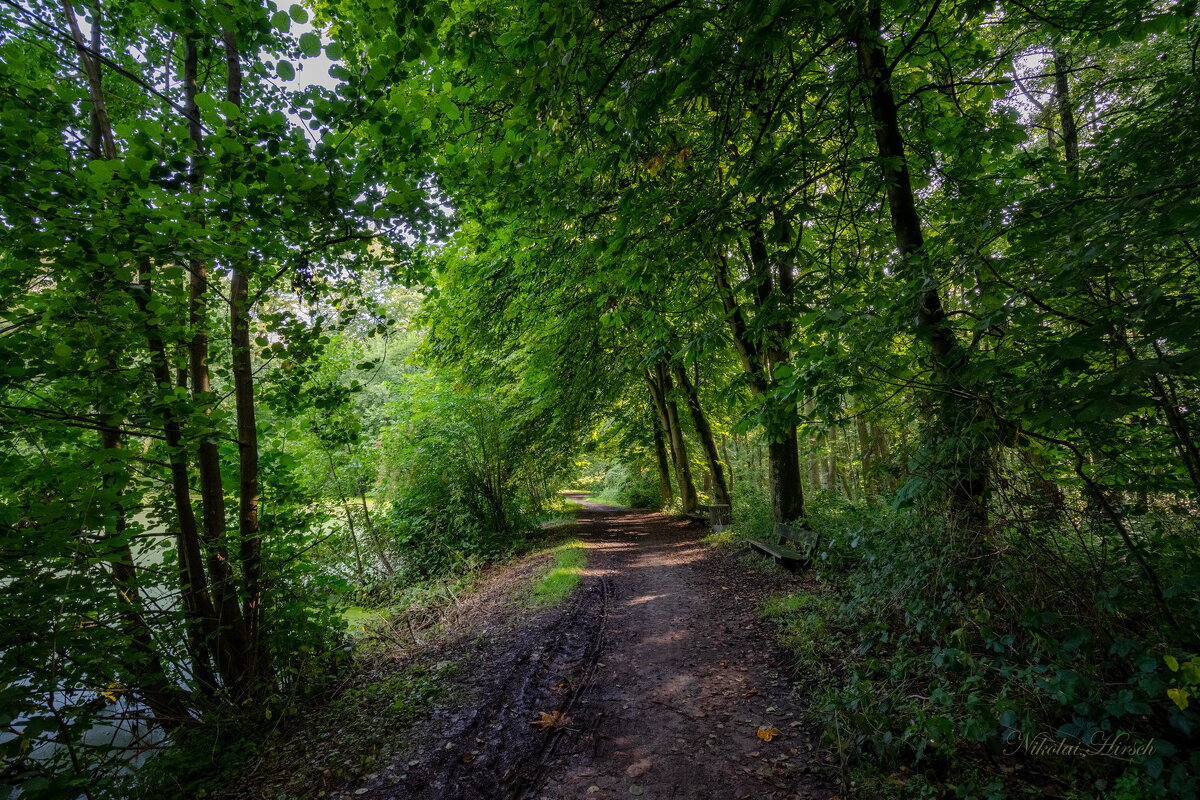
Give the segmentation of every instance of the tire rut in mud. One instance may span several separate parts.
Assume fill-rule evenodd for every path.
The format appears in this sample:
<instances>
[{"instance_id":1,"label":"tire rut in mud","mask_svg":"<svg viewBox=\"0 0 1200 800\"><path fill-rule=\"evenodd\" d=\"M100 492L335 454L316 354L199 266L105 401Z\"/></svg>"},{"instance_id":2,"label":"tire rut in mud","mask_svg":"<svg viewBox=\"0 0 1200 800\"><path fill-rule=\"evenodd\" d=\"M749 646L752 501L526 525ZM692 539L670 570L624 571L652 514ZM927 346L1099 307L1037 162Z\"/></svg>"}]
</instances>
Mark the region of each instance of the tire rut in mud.
<instances>
[{"instance_id":1,"label":"tire rut in mud","mask_svg":"<svg viewBox=\"0 0 1200 800\"><path fill-rule=\"evenodd\" d=\"M576 701L593 676L602 642L610 587L607 579L586 581L562 609L542 613L520 623L499 646L487 646L471 655L465 670L480 677L470 691L478 700L456 708L449 719L431 720L430 730L436 730L436 740L411 749L349 796L377 800L385 798L461 798L465 800L519 800L540 785L547 760L552 757L564 731L556 726L543 730L532 724L540 712L560 712L569 718Z\"/></svg>"}]
</instances>

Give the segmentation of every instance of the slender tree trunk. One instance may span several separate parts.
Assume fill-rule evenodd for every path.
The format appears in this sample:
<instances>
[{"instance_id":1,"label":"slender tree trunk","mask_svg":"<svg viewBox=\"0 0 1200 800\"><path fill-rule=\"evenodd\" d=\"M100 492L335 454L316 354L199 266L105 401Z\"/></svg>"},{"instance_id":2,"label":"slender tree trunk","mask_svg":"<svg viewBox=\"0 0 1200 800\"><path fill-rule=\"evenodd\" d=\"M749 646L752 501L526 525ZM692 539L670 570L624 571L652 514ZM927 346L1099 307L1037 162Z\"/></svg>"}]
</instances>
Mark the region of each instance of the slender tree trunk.
<instances>
[{"instance_id":1,"label":"slender tree trunk","mask_svg":"<svg viewBox=\"0 0 1200 800\"><path fill-rule=\"evenodd\" d=\"M1192 483L1194 493L1200 498L1200 451L1177 396L1174 383L1168 374L1157 372L1150 372L1145 380L1152 401L1161 411L1174 440L1181 459ZM1138 362L1141 358L1122 330L1119 334L1120 341L1131 362ZM1164 355L1157 343L1150 343L1156 356L1161 360Z\"/></svg>"},{"instance_id":2,"label":"slender tree trunk","mask_svg":"<svg viewBox=\"0 0 1200 800\"><path fill-rule=\"evenodd\" d=\"M822 459L818 458L819 441L815 435L808 436L808 448L809 452L807 461L808 465L809 479L810 489L814 491L822 487L821 468Z\"/></svg>"},{"instance_id":3,"label":"slender tree trunk","mask_svg":"<svg viewBox=\"0 0 1200 800\"><path fill-rule=\"evenodd\" d=\"M671 394L673 389L669 375L664 365L658 364L659 382L663 388L664 404L667 414L668 432L677 461L675 465L678 479L683 513L688 514L696 513L698 506L698 500L682 428L680 422L677 405Z\"/></svg>"},{"instance_id":4,"label":"slender tree trunk","mask_svg":"<svg viewBox=\"0 0 1200 800\"><path fill-rule=\"evenodd\" d=\"M704 453L709 473L711 477L713 495L717 504L731 505L732 501L725 477L725 471L718 452L711 428L701 406L697 390L682 367L676 363L673 367L676 382L684 392L685 400Z\"/></svg>"},{"instance_id":5,"label":"slender tree trunk","mask_svg":"<svg viewBox=\"0 0 1200 800\"><path fill-rule=\"evenodd\" d=\"M108 113L106 97L103 86L99 60L91 53L84 37L75 12L74 4L69 0L62 0L63 13L71 33L73 43L80 57L80 64L86 80L91 108L91 124L90 139L94 158L116 159L116 145ZM90 50L98 50L100 33L98 18L92 30L93 46Z\"/></svg>"},{"instance_id":6,"label":"slender tree trunk","mask_svg":"<svg viewBox=\"0 0 1200 800\"><path fill-rule=\"evenodd\" d=\"M210 665L215 661L211 650L216 644L219 627L219 620L207 588L207 578L204 572L200 530L192 504L189 473L181 426L168 400L160 401L170 472L170 480L178 530L176 534L182 601L189 628L189 653L192 659L194 676L203 690L210 694L217 690L217 682ZM146 332L151 358L152 375L160 391L170 394L171 374L165 344L149 310L149 301L152 290L152 277L149 263L144 262L139 273L139 288L134 295L140 311L146 318Z\"/></svg>"},{"instance_id":7,"label":"slender tree trunk","mask_svg":"<svg viewBox=\"0 0 1200 800\"><path fill-rule=\"evenodd\" d=\"M828 450L827 457L827 483L826 488L832 491L837 489L839 482L839 468L837 454L838 439L836 427L829 426L827 437Z\"/></svg>"},{"instance_id":8,"label":"slender tree trunk","mask_svg":"<svg viewBox=\"0 0 1200 800\"><path fill-rule=\"evenodd\" d=\"M225 684L243 694L248 673L246 632L226 547L226 514L219 453L214 432L206 432L200 439L197 450L205 548L207 552L210 579L219 625L217 649L221 674ZM213 398L208 362L207 311L208 269L202 258L189 258L191 278L189 304L189 321L192 328L192 337L189 348L189 366L192 395L197 404L209 415ZM193 194L197 198L202 194L204 178L200 154L204 143L198 108L196 104L198 56L194 33L185 37L184 76L185 109L189 133L197 151L192 158L189 177Z\"/></svg>"},{"instance_id":9,"label":"slender tree trunk","mask_svg":"<svg viewBox=\"0 0 1200 800\"><path fill-rule=\"evenodd\" d=\"M675 402L670 396L672 389L670 378L665 366L660 362L654 368L648 379L657 407L661 410L663 426L666 432L675 471L683 513L694 514L698 506L698 500L691 472L685 441L679 424L678 411Z\"/></svg>"},{"instance_id":10,"label":"slender tree trunk","mask_svg":"<svg viewBox=\"0 0 1200 800\"><path fill-rule=\"evenodd\" d=\"M887 56L880 37L881 15L878 0L871 1L865 22L855 34L860 75L867 87L879 158L887 188L887 202L894 236L902 261L902 278L924 285L917 298L917 337L929 344L935 377L947 390L937 417L936 430L930 432L925 444L949 479L948 503L952 525L966 533L973 547L986 532L990 479L987 447L973 434L967 434L947 454L939 440L953 431L978 427L980 411L969 401L961 399L963 387L960 376L968 358L947 321L935 274L928 261L922 227L911 182Z\"/></svg>"},{"instance_id":11,"label":"slender tree trunk","mask_svg":"<svg viewBox=\"0 0 1200 800\"><path fill-rule=\"evenodd\" d=\"M855 415L856 433L859 453L860 473L860 487L865 496L869 496L872 489L871 471L873 466L872 459L872 450L865 416L860 412Z\"/></svg>"},{"instance_id":12,"label":"slender tree trunk","mask_svg":"<svg viewBox=\"0 0 1200 800\"><path fill-rule=\"evenodd\" d=\"M797 428L794 424L779 430L767 429L770 490L774 518L781 522L801 519L804 515L803 489L801 483ZM770 387L773 359L783 360L787 355L780 351L760 348L750 335L749 327L742 308L738 303L728 276L728 266L724 255L719 254L714 261L714 279L743 369L750 379L751 388L757 394L765 394ZM755 296L764 304L770 293L770 272L761 235L751 238L751 252L759 278Z\"/></svg>"},{"instance_id":13,"label":"slender tree trunk","mask_svg":"<svg viewBox=\"0 0 1200 800\"><path fill-rule=\"evenodd\" d=\"M240 553L244 586L242 611L247 645L248 689L257 693L270 675L269 655L262 629L264 585L260 523L259 448L258 444L250 328L249 263L234 263L232 269L230 283L230 315L231 361L234 386L239 463L238 509ZM227 73L227 102L241 110L243 74L236 32L226 28L222 34Z\"/></svg>"},{"instance_id":14,"label":"slender tree trunk","mask_svg":"<svg viewBox=\"0 0 1200 800\"><path fill-rule=\"evenodd\" d=\"M1055 97L1058 108L1065 156L1068 172L1075 178L1078 174L1078 134L1070 95L1069 82L1070 60L1068 54L1060 49L1056 49L1053 58L1055 73Z\"/></svg>"},{"instance_id":15,"label":"slender tree trunk","mask_svg":"<svg viewBox=\"0 0 1200 800\"><path fill-rule=\"evenodd\" d=\"M153 632L145 618L134 555L127 539L127 519L118 488L114 488L115 470L103 478L104 494L114 493L111 522L105 522L110 577L114 585L123 628L134 650L140 657L140 663L127 669L137 682L137 692L163 726L173 727L194 722L180 693L167 676L160 654L155 646ZM62 4L65 19L78 54L91 105L90 151L93 159L116 159L116 144L109 116L98 55L102 45L101 19L98 9L94 12L91 29L91 44L87 46L72 3L64 0ZM101 446L111 461L119 461L123 443L117 423L103 429L100 434ZM118 374L117 355L114 344L107 340L101 344L109 376ZM111 274L98 274L99 283L105 287L111 283ZM101 403L99 410L101 418L107 423L109 415Z\"/></svg>"},{"instance_id":16,"label":"slender tree trunk","mask_svg":"<svg viewBox=\"0 0 1200 800\"><path fill-rule=\"evenodd\" d=\"M337 495L344 512L355 561L357 576L360 582L364 581L365 575L364 566L355 526L349 500L338 479L337 468L332 449L325 450L329 467L329 478L337 491Z\"/></svg>"},{"instance_id":17,"label":"slender tree trunk","mask_svg":"<svg viewBox=\"0 0 1200 800\"><path fill-rule=\"evenodd\" d=\"M661 424L658 419L658 414L656 410L652 426L659 481L659 489L662 507L667 508L674 499L669 462Z\"/></svg>"},{"instance_id":18,"label":"slender tree trunk","mask_svg":"<svg viewBox=\"0 0 1200 800\"><path fill-rule=\"evenodd\" d=\"M389 575L395 575L395 569L386 554L386 550L375 526L370 512L364 487L359 482L358 487L358 495L364 515L364 524L373 543L380 561ZM541 494L545 496L544 486Z\"/></svg>"}]
</instances>

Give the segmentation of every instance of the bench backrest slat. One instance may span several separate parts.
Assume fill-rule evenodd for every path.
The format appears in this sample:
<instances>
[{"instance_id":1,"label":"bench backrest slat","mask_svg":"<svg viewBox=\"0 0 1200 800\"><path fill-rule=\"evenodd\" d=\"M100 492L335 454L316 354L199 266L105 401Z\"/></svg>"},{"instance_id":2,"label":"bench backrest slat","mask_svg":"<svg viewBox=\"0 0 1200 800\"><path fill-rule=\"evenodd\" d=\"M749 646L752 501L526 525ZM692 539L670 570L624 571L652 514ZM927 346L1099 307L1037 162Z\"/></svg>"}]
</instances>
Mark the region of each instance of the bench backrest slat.
<instances>
[{"instance_id":1,"label":"bench backrest slat","mask_svg":"<svg viewBox=\"0 0 1200 800\"><path fill-rule=\"evenodd\" d=\"M799 528L778 522L775 526L775 534L782 538L805 544L810 543L815 536L815 532L810 529Z\"/></svg>"},{"instance_id":2,"label":"bench backrest slat","mask_svg":"<svg viewBox=\"0 0 1200 800\"><path fill-rule=\"evenodd\" d=\"M789 540L797 544L797 549L804 553L811 558L815 558L821 542L819 534L810 528L801 528L777 522L773 531L783 544Z\"/></svg>"}]
</instances>

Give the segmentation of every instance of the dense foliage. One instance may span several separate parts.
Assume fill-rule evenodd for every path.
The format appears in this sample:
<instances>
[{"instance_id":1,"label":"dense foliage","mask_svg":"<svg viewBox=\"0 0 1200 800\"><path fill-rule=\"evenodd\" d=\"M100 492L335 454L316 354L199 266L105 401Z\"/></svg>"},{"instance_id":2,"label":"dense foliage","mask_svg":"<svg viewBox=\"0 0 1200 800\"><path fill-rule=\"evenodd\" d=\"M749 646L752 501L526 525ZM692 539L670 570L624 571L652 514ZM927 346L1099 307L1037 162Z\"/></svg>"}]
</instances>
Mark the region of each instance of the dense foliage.
<instances>
[{"instance_id":1,"label":"dense foliage","mask_svg":"<svg viewBox=\"0 0 1200 800\"><path fill-rule=\"evenodd\" d=\"M803 522L821 533L820 592L772 610L844 652L805 651L825 667L823 712L848 776L862 763L910 769L887 790L919 796L1193 797L1200 793L1197 504L1200 500L1200 161L1192 142L1200 124L1200 22L1193 2L910 3L903 0L609 3L327 0L281 8L271 1L0 5L0 571L0 721L5 781L32 797L106 796L142 753L233 718L249 726L285 709L335 668L342 643L338 604L385 600L411 583L511 552L571 478L613 502L698 513L701 502L730 506L740 535L768 536L775 522ZM1051 763L1017 746L1041 734L1065 743L1122 737L1150 746L1128 756ZM327 66L332 88L296 79Z\"/></svg>"}]
</instances>

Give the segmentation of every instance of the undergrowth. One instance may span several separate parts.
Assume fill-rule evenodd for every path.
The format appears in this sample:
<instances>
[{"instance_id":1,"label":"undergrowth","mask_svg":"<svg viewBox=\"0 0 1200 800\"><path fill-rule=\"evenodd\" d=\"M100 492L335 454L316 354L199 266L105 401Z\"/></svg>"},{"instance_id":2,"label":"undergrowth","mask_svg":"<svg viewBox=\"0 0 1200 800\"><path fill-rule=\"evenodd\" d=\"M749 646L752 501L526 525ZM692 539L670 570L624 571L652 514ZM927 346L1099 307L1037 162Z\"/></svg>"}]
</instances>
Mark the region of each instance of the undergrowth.
<instances>
[{"instance_id":1,"label":"undergrowth","mask_svg":"<svg viewBox=\"0 0 1200 800\"><path fill-rule=\"evenodd\" d=\"M1058 561L1031 558L1021 531L998 531L986 564L951 562L939 544L945 534L934 522L877 505L823 496L811 502L809 523L822 532L824 544L812 572L816 588L766 599L761 613L777 623L780 640L794 655L798 672L813 679L814 710L841 765L843 795L880 800L917 798L1111 800L1151 800L1198 797L1200 766L1197 705L1190 700L1200 682L1200 661L1187 619L1194 619L1194 575L1178 574L1165 590L1182 624L1156 626L1152 598L1131 564L1113 561L1091 576L1094 594L1075 600L1057 590L1062 578L1055 570L1085 571L1087 552L1055 542ZM745 534L720 535L714 542L734 542ZM1142 532L1153 543L1153 528Z\"/></svg>"},{"instance_id":2,"label":"undergrowth","mask_svg":"<svg viewBox=\"0 0 1200 800\"><path fill-rule=\"evenodd\" d=\"M149 761L141 773L137 798L194 797L215 800L303 800L322 796L331 788L362 777L400 748L404 741L396 733L419 716L428 706L445 696L445 684L458 668L450 661L430 665L412 664L400 668L381 661L323 699L315 699L303 708L292 708L279 718L250 729L227 730L219 726L206 726ZM236 772L240 780L229 779Z\"/></svg>"},{"instance_id":3,"label":"undergrowth","mask_svg":"<svg viewBox=\"0 0 1200 800\"><path fill-rule=\"evenodd\" d=\"M658 508L661 504L657 479L650 470L642 466L632 466L621 463L605 463L600 466L595 477L591 482L594 500L599 503L612 506L635 508Z\"/></svg>"},{"instance_id":4,"label":"undergrowth","mask_svg":"<svg viewBox=\"0 0 1200 800\"><path fill-rule=\"evenodd\" d=\"M496 560L474 557L460 561L455 568L422 579L410 574L405 581L345 593L333 618L343 632L337 662L323 661L324 671L297 685L295 692L270 699L265 717L254 722L245 719L207 720L205 726L178 734L171 745L149 759L138 774L137 800L164 797L201 797L231 800L296 800L321 796L327 790L367 773L404 742L397 734L444 694L446 682L457 668L452 662L397 664L389 653L438 636L445 624L444 613L475 587L486 566ZM542 528L511 537L507 557L524 555L553 545L554 563L530 591L531 604L547 607L560 602L578 583L585 559L582 541L562 538L580 505L558 495L544 509Z\"/></svg>"}]
</instances>

